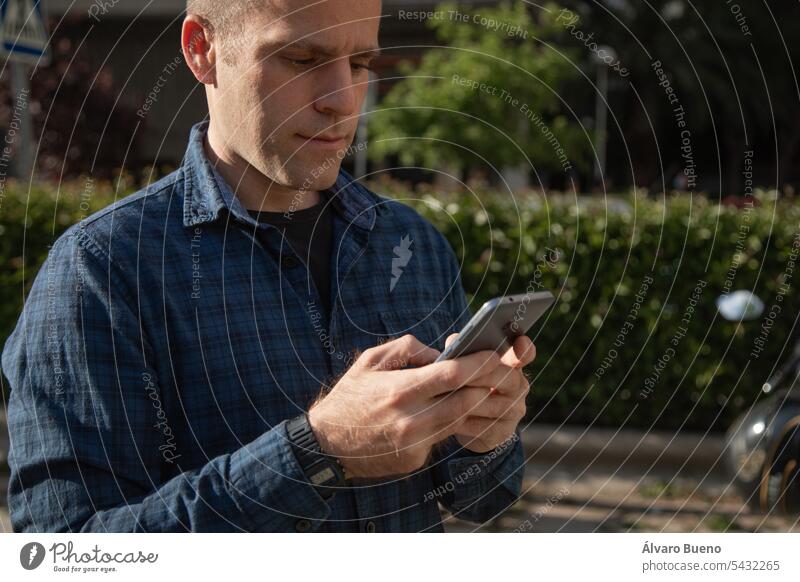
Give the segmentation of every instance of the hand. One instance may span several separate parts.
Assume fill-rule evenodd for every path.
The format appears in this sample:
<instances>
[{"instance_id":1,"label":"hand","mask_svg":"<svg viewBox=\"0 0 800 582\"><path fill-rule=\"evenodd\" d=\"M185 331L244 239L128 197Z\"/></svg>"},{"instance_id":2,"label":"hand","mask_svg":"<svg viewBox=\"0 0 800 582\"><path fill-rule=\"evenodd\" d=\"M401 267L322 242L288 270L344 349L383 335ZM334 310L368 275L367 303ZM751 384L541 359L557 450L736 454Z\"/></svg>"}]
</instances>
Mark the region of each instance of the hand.
<instances>
[{"instance_id":1,"label":"hand","mask_svg":"<svg viewBox=\"0 0 800 582\"><path fill-rule=\"evenodd\" d=\"M480 391L482 398L481 405L493 401L495 406L480 406L466 413L460 422L460 428L455 435L460 445L473 452L482 453L492 450L514 436L517 425L526 414L526 398L530 389L530 383L523 370L524 366L533 362L536 356L536 347L527 335L516 338L512 347L505 352L501 359L501 365L481 376L470 380L462 390L468 389ZM454 333L445 340L447 347L459 335ZM497 414L486 414L486 408L499 411Z\"/></svg>"},{"instance_id":2,"label":"hand","mask_svg":"<svg viewBox=\"0 0 800 582\"><path fill-rule=\"evenodd\" d=\"M507 386L493 373L501 364L501 358L496 352L486 351L443 362L432 363L441 352L424 345L410 334L363 352L351 367L326 396L314 404L309 411L309 422L324 452L339 458L347 477L375 478L411 473L424 465L434 444L465 428L460 423L469 414L492 417L505 413L505 398L484 399L486 388L462 389L467 383L486 379L494 385ZM420 367L402 370L407 365Z\"/></svg>"}]
</instances>

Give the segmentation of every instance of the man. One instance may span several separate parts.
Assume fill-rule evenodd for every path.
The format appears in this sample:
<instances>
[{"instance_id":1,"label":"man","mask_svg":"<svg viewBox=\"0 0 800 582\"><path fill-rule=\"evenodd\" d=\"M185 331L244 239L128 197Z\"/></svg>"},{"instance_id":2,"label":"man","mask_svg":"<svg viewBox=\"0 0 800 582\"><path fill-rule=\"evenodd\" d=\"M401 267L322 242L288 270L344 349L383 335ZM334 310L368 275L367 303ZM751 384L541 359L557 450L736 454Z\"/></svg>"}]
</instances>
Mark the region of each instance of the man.
<instances>
[{"instance_id":1,"label":"man","mask_svg":"<svg viewBox=\"0 0 800 582\"><path fill-rule=\"evenodd\" d=\"M15 531L443 531L438 502L460 517L480 523L493 517L519 497L524 457L516 428L530 387L521 369L535 358L533 343L521 337L505 355L483 352L442 363L433 363L443 342L470 319L454 254L441 234L409 208L368 191L339 169L339 159L353 138L367 86L369 63L376 53L381 4L378 0L216 2L189 0L182 36L184 59L206 91L211 121L194 127L184 162L175 173L75 225L53 245L3 353L2 366L10 382L9 429L11 434L9 504Z\"/></svg>"}]
</instances>

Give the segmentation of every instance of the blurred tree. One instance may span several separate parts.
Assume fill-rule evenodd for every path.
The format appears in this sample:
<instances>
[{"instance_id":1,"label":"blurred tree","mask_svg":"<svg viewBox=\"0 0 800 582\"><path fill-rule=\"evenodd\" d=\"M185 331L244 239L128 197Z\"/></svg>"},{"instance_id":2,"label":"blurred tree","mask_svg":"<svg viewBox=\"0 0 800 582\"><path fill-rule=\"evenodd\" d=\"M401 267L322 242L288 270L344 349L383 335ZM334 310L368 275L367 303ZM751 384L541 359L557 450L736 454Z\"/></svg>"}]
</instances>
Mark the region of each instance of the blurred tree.
<instances>
[{"instance_id":1,"label":"blurred tree","mask_svg":"<svg viewBox=\"0 0 800 582\"><path fill-rule=\"evenodd\" d=\"M435 30L437 39L448 46L429 50L418 65L403 64L398 68L405 78L392 88L370 120L370 156L379 162L389 155L397 155L401 164L439 168L446 165L458 169L494 166L499 169L511 166L528 166L527 155L536 169L567 173L573 166L588 167L587 152L591 150L587 138L562 100L561 90L565 82L579 74L569 57L546 46L545 42L556 34L557 28L552 17L557 11L540 13L540 18L534 20L532 10L525 4L504 2L497 7L481 9L480 13L461 11L454 3L437 6L437 13L444 17L428 19L427 24Z\"/></svg>"}]
</instances>

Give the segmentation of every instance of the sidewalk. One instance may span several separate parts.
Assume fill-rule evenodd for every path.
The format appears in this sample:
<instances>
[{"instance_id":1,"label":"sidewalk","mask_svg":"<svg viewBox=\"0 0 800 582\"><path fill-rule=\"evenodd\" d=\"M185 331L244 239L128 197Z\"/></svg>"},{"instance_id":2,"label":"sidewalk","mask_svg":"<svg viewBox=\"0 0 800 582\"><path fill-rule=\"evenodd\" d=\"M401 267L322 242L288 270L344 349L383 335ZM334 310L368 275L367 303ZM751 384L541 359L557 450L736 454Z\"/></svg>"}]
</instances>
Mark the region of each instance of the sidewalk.
<instances>
[{"instance_id":1,"label":"sidewalk","mask_svg":"<svg viewBox=\"0 0 800 582\"><path fill-rule=\"evenodd\" d=\"M738 532L750 531L771 532L800 531L797 518L759 515L751 512L739 494L732 487L722 466L723 438L719 436L705 437L697 434L643 433L637 431L538 426L523 431L522 438L527 460L522 499L492 522L479 526L455 519L448 521L445 530L453 532L483 531L488 532Z\"/></svg>"},{"instance_id":2,"label":"sidewalk","mask_svg":"<svg viewBox=\"0 0 800 582\"><path fill-rule=\"evenodd\" d=\"M571 426L560 427L547 425L539 425L525 428L521 434L528 462L535 464L551 464L557 462L565 466L576 467L590 466L594 469L624 469L644 471L658 471L679 472L683 475L723 474L722 455L725 446L723 437L719 435L705 436L697 433L652 431L646 433L640 430L575 427Z\"/></svg>"}]
</instances>

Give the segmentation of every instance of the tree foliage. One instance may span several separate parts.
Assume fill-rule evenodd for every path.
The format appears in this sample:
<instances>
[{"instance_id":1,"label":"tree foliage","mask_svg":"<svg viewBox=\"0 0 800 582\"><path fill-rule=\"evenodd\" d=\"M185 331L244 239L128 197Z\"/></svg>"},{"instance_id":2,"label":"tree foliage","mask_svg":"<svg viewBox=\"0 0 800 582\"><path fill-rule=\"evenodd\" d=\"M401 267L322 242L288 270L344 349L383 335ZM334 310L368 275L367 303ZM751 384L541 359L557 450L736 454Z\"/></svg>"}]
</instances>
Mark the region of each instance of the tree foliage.
<instances>
[{"instance_id":1,"label":"tree foliage","mask_svg":"<svg viewBox=\"0 0 800 582\"><path fill-rule=\"evenodd\" d=\"M527 159L536 168L563 171L567 164L583 164L588 147L587 137L575 121L561 93L565 82L580 74L569 55L548 44L558 33L551 14L541 12L536 20L524 3L506 4L473 12L463 12L451 3L439 6L436 13L444 16L427 21L445 46L427 51L417 66L406 62L400 68L403 79L393 87L371 118L371 156L378 161L389 155L397 156L402 164L438 168L446 165L461 168L478 166L499 168L509 165L528 165Z\"/></svg>"}]
</instances>

